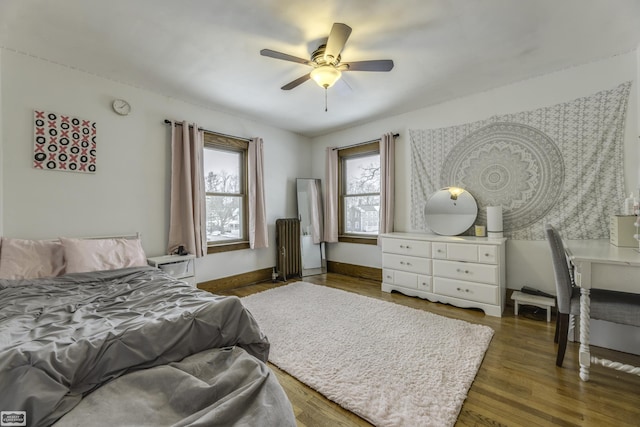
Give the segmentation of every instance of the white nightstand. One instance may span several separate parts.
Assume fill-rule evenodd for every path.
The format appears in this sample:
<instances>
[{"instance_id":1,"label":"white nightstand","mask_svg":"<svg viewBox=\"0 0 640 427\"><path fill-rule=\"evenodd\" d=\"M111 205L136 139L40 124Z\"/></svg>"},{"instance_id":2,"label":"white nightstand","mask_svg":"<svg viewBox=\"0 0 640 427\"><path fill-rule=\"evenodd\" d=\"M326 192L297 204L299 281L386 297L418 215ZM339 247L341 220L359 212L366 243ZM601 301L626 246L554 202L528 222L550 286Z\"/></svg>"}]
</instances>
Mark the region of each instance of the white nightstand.
<instances>
[{"instance_id":1,"label":"white nightstand","mask_svg":"<svg viewBox=\"0 0 640 427\"><path fill-rule=\"evenodd\" d=\"M192 286L196 287L195 268L195 255L167 255L161 256L147 258L148 265L161 269L173 277L182 281L186 282Z\"/></svg>"}]
</instances>

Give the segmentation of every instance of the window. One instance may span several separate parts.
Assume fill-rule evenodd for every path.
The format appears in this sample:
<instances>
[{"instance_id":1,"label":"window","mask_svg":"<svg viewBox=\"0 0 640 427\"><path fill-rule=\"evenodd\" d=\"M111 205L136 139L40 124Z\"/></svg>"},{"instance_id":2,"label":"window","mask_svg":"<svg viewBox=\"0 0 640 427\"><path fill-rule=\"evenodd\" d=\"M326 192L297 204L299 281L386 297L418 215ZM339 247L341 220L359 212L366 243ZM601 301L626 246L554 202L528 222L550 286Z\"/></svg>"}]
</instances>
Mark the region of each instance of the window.
<instances>
[{"instance_id":1,"label":"window","mask_svg":"<svg viewBox=\"0 0 640 427\"><path fill-rule=\"evenodd\" d=\"M204 132L204 145L203 164L206 199L206 232L208 248L208 253L248 248L247 221L247 157L248 143L245 141Z\"/></svg>"},{"instance_id":2,"label":"window","mask_svg":"<svg viewBox=\"0 0 640 427\"><path fill-rule=\"evenodd\" d=\"M378 141L371 143L345 149L339 150L339 171L338 176L340 193L339 202L339 241L375 244L378 235L380 214L380 164L379 145Z\"/></svg>"}]
</instances>

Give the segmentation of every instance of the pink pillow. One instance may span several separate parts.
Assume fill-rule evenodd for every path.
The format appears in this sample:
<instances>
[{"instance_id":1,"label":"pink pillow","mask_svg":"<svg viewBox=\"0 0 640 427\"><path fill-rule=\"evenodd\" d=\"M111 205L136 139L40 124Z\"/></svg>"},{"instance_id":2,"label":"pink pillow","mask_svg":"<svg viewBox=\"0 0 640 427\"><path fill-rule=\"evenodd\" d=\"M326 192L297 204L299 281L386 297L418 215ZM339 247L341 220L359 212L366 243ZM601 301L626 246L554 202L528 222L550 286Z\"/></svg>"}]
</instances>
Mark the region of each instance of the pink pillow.
<instances>
[{"instance_id":1,"label":"pink pillow","mask_svg":"<svg viewBox=\"0 0 640 427\"><path fill-rule=\"evenodd\" d=\"M141 245L140 239L126 239L122 238L110 239L82 239L60 238L64 251L67 273L86 272L117 269L122 268L147 265L146 256Z\"/></svg>"},{"instance_id":2,"label":"pink pillow","mask_svg":"<svg viewBox=\"0 0 640 427\"><path fill-rule=\"evenodd\" d=\"M31 240L3 237L1 242L0 255L0 278L7 279L27 279L58 276L64 272L65 268L63 247L59 240Z\"/></svg>"}]
</instances>

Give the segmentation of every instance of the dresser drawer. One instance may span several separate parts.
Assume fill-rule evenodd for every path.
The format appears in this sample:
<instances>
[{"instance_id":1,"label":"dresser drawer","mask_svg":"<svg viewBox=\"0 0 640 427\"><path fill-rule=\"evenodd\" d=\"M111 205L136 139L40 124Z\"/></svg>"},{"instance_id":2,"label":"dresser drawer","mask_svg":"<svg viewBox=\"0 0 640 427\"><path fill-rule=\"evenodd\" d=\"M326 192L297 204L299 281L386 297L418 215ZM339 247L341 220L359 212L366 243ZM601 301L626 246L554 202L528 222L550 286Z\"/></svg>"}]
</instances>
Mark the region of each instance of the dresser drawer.
<instances>
[{"instance_id":1,"label":"dresser drawer","mask_svg":"<svg viewBox=\"0 0 640 427\"><path fill-rule=\"evenodd\" d=\"M383 268L387 268L427 275L431 275L431 260L426 258L421 258L409 256L393 254L383 253L382 264Z\"/></svg>"},{"instance_id":2,"label":"dresser drawer","mask_svg":"<svg viewBox=\"0 0 640 427\"><path fill-rule=\"evenodd\" d=\"M416 288L422 291L428 292L432 292L432 277L430 276L389 269L383 269L383 281L386 283L411 288Z\"/></svg>"},{"instance_id":3,"label":"dresser drawer","mask_svg":"<svg viewBox=\"0 0 640 427\"><path fill-rule=\"evenodd\" d=\"M432 253L434 259L445 259L472 262L478 262L490 264L497 264L498 256L497 247L493 245L484 245L462 244L453 243L433 242L432 245Z\"/></svg>"},{"instance_id":4,"label":"dresser drawer","mask_svg":"<svg viewBox=\"0 0 640 427\"><path fill-rule=\"evenodd\" d=\"M489 304L499 304L499 287L495 286L477 283L472 283L464 281L438 277L434 277L433 282L433 292L439 294L477 302Z\"/></svg>"},{"instance_id":5,"label":"dresser drawer","mask_svg":"<svg viewBox=\"0 0 640 427\"><path fill-rule=\"evenodd\" d=\"M433 258L436 259L446 259L447 257L447 245L446 243L438 242L433 242L432 245L432 250Z\"/></svg>"},{"instance_id":6,"label":"dresser drawer","mask_svg":"<svg viewBox=\"0 0 640 427\"><path fill-rule=\"evenodd\" d=\"M418 275L414 273L410 273L401 271L393 271L394 279L393 284L401 286L413 288L417 288L418 279Z\"/></svg>"},{"instance_id":7,"label":"dresser drawer","mask_svg":"<svg viewBox=\"0 0 640 427\"><path fill-rule=\"evenodd\" d=\"M383 282L391 284L395 283L394 282L394 271L390 269L383 268Z\"/></svg>"},{"instance_id":8,"label":"dresser drawer","mask_svg":"<svg viewBox=\"0 0 640 427\"><path fill-rule=\"evenodd\" d=\"M491 284L498 284L498 267L495 265L482 264L466 263L442 260L433 260L433 276L444 277L468 281L479 282Z\"/></svg>"},{"instance_id":9,"label":"dresser drawer","mask_svg":"<svg viewBox=\"0 0 640 427\"><path fill-rule=\"evenodd\" d=\"M418 275L417 278L417 288L420 290L427 292L432 292L432 276Z\"/></svg>"},{"instance_id":10,"label":"dresser drawer","mask_svg":"<svg viewBox=\"0 0 640 427\"><path fill-rule=\"evenodd\" d=\"M470 244L466 244L448 243L446 250L447 254L446 259L463 261L476 262L478 261L478 245Z\"/></svg>"},{"instance_id":11,"label":"dresser drawer","mask_svg":"<svg viewBox=\"0 0 640 427\"><path fill-rule=\"evenodd\" d=\"M386 253L402 254L421 257L431 257L431 242L403 239L387 238L383 238L382 245L382 251Z\"/></svg>"},{"instance_id":12,"label":"dresser drawer","mask_svg":"<svg viewBox=\"0 0 640 427\"><path fill-rule=\"evenodd\" d=\"M498 260L498 254L496 246L488 245L478 245L478 262L489 264L497 264Z\"/></svg>"}]
</instances>

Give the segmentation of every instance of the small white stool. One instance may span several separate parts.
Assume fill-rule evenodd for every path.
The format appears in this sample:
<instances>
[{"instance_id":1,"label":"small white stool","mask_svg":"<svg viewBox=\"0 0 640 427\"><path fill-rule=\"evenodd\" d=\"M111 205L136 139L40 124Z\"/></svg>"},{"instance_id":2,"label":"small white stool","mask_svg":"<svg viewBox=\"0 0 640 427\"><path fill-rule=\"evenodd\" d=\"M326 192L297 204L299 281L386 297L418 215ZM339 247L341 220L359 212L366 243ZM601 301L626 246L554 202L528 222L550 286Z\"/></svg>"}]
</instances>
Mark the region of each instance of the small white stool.
<instances>
[{"instance_id":1,"label":"small white stool","mask_svg":"<svg viewBox=\"0 0 640 427\"><path fill-rule=\"evenodd\" d=\"M551 307L555 307L555 299L547 297L536 295L528 294L518 291L514 291L511 296L511 298L514 302L515 305L514 310L516 317L518 314L519 308L519 304L530 305L545 309L547 314L547 322L550 322L551 316Z\"/></svg>"}]
</instances>

